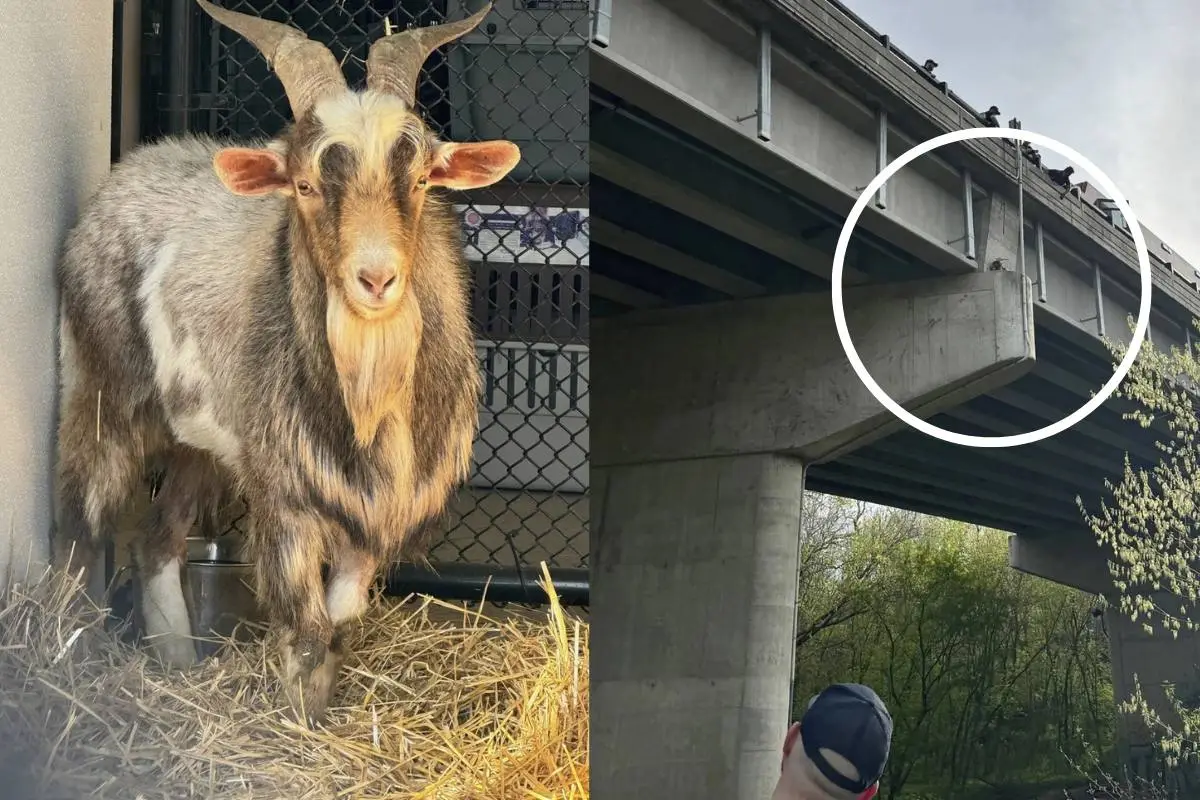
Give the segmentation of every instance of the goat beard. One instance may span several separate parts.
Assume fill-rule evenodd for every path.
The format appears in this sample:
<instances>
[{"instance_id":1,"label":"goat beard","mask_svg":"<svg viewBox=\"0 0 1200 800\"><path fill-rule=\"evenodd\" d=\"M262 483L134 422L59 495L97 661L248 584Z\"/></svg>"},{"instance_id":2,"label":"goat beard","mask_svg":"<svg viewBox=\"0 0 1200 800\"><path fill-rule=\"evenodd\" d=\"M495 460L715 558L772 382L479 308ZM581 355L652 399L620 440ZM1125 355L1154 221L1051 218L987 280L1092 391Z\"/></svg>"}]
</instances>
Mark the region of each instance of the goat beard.
<instances>
[{"instance_id":1,"label":"goat beard","mask_svg":"<svg viewBox=\"0 0 1200 800\"><path fill-rule=\"evenodd\" d=\"M411 298L405 298L396 313L380 320L366 320L349 308L346 300L331 293L327 306L326 325L328 339L345 406L351 420L358 445L365 448L374 442L380 426L389 416L406 417L411 407L413 379L421 332L421 316L418 304Z\"/></svg>"}]
</instances>

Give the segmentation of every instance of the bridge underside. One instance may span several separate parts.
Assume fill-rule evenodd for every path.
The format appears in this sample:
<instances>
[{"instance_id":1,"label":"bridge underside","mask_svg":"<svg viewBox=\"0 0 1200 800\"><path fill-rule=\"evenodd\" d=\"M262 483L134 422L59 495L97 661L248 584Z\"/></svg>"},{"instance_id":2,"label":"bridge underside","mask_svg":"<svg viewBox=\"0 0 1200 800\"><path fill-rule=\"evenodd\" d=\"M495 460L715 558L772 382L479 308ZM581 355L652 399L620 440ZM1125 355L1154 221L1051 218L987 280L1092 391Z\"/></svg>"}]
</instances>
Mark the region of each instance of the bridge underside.
<instances>
[{"instance_id":1,"label":"bridge underside","mask_svg":"<svg viewBox=\"0 0 1200 800\"><path fill-rule=\"evenodd\" d=\"M593 662L593 698L594 794L597 800L653 793L704 798L767 797L778 773L778 749L790 710L800 510L805 488L1012 531L1015 567L1093 592L1108 586L1103 557L1085 527L1076 498L1095 509L1128 456L1136 467L1155 462L1155 434L1122 419L1129 405L1112 399L1077 426L1044 442L1004 450L959 448L896 424L829 449L787 445L831 421L840 405L862 414L879 412L849 369L829 328L792 323L826 314L833 251L850 204L843 193L790 167L773 168L770 154L747 157L746 133L709 121L705 129L719 147L689 134L687 103L628 66L593 50L590 118L593 371L599 371L593 440L592 590L607 613L594 630L597 651L613 655ZM1086 403L1113 375L1113 359L1092 330L1031 299L1023 323L1033 344L1033 361L1006 351L1011 363L966 392L951 394L953 369L925 383L945 398L928 421L947 430L980 436L1020 434L1059 421ZM903 283L951 299L935 315L895 317L896 307L872 307L848 324L864 362L884 387L905 355L881 342L888 335L929 356L924 324L953 331L926 365L958 355L975 370L991 341L944 311L989 280L944 245L872 223L874 232L856 229L846 261L846 290L862 297L863 287ZM1131 671L1176 675L1185 659L1168 641L1146 645L1115 622L1113 656L1119 693ZM706 418L722 418L721 436L707 437ZM1124 320L1108 317L1107 334L1119 339ZM760 309L794 311L748 323ZM702 373L721 388L705 394ZM636 328L649 315L659 327ZM710 330L733 327L724 340Z\"/></svg>"},{"instance_id":2,"label":"bridge underside","mask_svg":"<svg viewBox=\"0 0 1200 800\"><path fill-rule=\"evenodd\" d=\"M844 219L741 167L682 132L594 85L592 110L593 314L602 319L640 309L681 307L761 296L828 291L833 250ZM1050 440L1018 448L985 451L950 445L907 429L829 462L809 466L805 485L815 490L966 521L1030 536L1085 534L1075 497L1093 507L1103 492L1105 479L1118 477L1127 451L1136 464L1155 460L1151 435L1120 417L1127 405L1111 400L1082 423ZM1042 428L1077 410L1112 376L1113 362L1097 338L1043 306L1036 311L1036 368L1012 383L929 419L941 428L973 435L1007 435ZM870 234L856 231L846 263L858 283L889 283L946 274Z\"/></svg>"}]
</instances>

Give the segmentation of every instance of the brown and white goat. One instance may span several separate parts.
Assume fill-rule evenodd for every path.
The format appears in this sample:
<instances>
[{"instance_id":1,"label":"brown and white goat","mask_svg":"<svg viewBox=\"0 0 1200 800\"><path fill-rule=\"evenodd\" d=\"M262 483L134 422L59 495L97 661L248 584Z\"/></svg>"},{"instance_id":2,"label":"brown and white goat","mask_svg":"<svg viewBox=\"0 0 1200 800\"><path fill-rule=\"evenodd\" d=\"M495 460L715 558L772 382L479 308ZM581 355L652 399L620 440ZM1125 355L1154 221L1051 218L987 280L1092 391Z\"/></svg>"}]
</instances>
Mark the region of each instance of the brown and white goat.
<instances>
[{"instance_id":1,"label":"brown and white goat","mask_svg":"<svg viewBox=\"0 0 1200 800\"><path fill-rule=\"evenodd\" d=\"M197 137L170 138L141 148L116 167L69 236L59 271L64 385L59 437L57 563L87 569L119 510L138 487L147 458L164 457L168 473L138 542L146 633L166 662L183 666L196 659L180 577L186 537L198 507L227 485L247 497L260 602L284 632L283 670L288 701L312 720L323 718L341 660L343 625L360 614L377 567L396 556L414 532L440 513L469 471L480 390L460 229L449 203L431 190L482 188L504 177L520 159L512 142L452 143L439 141L414 110L418 71L430 52L477 27L491 6L462 21L396 33L370 46L366 90L351 92L332 52L289 26L233 12L197 0L208 14L258 46L284 85L295 119L277 139L237 146Z\"/></svg>"}]
</instances>

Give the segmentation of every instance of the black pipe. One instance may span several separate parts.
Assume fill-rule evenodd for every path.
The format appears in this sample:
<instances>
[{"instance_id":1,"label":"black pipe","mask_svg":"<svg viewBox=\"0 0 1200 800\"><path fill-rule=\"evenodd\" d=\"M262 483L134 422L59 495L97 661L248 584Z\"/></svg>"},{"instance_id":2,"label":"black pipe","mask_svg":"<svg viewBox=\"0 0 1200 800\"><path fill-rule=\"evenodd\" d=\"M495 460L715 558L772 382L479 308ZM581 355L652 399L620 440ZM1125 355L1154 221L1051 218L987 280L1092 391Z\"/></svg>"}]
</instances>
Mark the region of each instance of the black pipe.
<instances>
[{"instance_id":1,"label":"black pipe","mask_svg":"<svg viewBox=\"0 0 1200 800\"><path fill-rule=\"evenodd\" d=\"M459 563L436 563L430 567L408 563L394 563L386 575L384 595L401 598L410 594L425 594L448 600L466 600L478 602L486 596L488 601L545 604L550 600L538 582L543 577L539 568L523 567L520 573L513 567ZM565 606L588 606L590 599L590 579L588 569L550 567L550 577L561 604Z\"/></svg>"},{"instance_id":2,"label":"black pipe","mask_svg":"<svg viewBox=\"0 0 1200 800\"><path fill-rule=\"evenodd\" d=\"M125 4L119 0L114 0L113 29L113 53L111 82L110 141L110 162L115 162L119 160L121 153L122 123L126 98L123 92L125 53Z\"/></svg>"},{"instance_id":3,"label":"black pipe","mask_svg":"<svg viewBox=\"0 0 1200 800\"><path fill-rule=\"evenodd\" d=\"M167 132L174 134L186 132L189 128L189 113L191 90L192 51L191 42L193 0L171 0L165 43L167 62Z\"/></svg>"}]
</instances>

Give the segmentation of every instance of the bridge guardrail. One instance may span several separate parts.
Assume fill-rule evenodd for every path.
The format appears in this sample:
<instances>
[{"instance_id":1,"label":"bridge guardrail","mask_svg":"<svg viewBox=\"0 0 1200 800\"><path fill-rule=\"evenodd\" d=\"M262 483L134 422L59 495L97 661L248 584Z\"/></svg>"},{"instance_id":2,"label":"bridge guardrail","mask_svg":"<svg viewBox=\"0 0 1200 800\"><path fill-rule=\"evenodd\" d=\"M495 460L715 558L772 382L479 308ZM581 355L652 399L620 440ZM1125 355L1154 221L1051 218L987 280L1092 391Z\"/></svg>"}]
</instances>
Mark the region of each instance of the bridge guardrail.
<instances>
[{"instance_id":1,"label":"bridge guardrail","mask_svg":"<svg viewBox=\"0 0 1200 800\"><path fill-rule=\"evenodd\" d=\"M841 5L831 0L766 0L772 5L799 23L810 36L890 95L893 103L915 111L929 127L941 133L979 126L977 112L950 92L944 93L912 68L911 59L896 51L884 37L872 30ZM1138 258L1131 235L1102 218L1063 200L1048 181L1033 180L1024 182L1027 197L1055 217L1063 228L1073 228L1084 235L1088 248L1125 266L1131 273L1123 277L1136 283ZM958 143L977 162L981 162L1000 179L1014 182L1020 153L994 138ZM1191 315L1200 315L1200 286L1183 277L1156 255L1150 253L1155 286L1165 288L1172 299Z\"/></svg>"}]
</instances>

